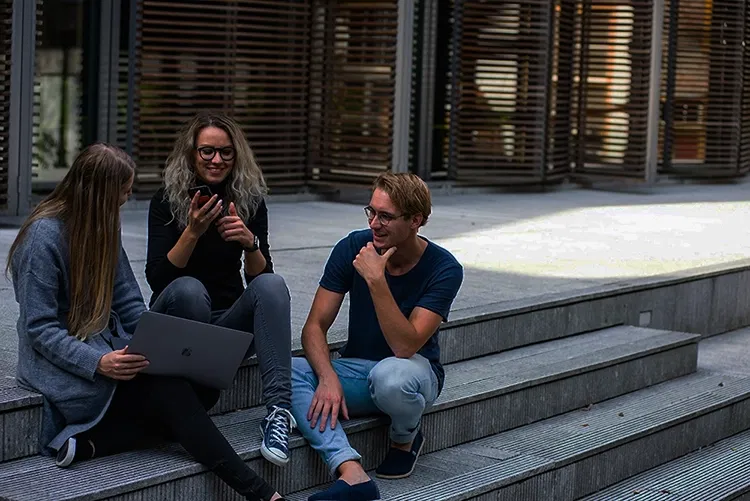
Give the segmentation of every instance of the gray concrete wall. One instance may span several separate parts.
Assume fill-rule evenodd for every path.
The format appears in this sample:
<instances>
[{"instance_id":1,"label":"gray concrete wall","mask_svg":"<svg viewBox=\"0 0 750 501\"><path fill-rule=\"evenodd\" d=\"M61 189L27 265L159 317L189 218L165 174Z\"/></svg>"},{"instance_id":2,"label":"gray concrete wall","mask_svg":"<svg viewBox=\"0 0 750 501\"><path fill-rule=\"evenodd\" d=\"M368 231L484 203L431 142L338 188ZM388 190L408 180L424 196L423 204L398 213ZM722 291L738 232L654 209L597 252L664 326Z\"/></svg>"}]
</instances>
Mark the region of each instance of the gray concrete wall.
<instances>
[{"instance_id":1,"label":"gray concrete wall","mask_svg":"<svg viewBox=\"0 0 750 501\"><path fill-rule=\"evenodd\" d=\"M503 303L504 309L489 305L461 311L461 318L447 323L440 332L444 363L548 340L620 324L631 325L701 334L706 337L733 330L750 325L750 262L733 265L720 265L677 275L671 278L635 280L630 286L621 284L595 287L586 291L558 294L545 299L536 298L534 303L523 301Z\"/></svg>"}]
</instances>

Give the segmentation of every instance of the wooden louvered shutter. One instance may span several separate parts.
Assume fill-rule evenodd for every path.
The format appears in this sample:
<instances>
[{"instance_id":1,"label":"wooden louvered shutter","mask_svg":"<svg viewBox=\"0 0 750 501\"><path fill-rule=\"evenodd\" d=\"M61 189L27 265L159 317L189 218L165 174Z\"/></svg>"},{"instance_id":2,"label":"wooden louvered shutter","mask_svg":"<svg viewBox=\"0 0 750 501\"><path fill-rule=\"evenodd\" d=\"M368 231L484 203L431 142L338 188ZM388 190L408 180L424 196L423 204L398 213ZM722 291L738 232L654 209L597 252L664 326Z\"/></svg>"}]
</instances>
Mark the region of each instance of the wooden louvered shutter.
<instances>
[{"instance_id":1,"label":"wooden louvered shutter","mask_svg":"<svg viewBox=\"0 0 750 501\"><path fill-rule=\"evenodd\" d=\"M160 174L180 126L199 110L210 109L221 110L233 116L241 125L273 192L299 188L305 183L310 41L310 9L308 0L216 0L209 2L142 0L140 51L137 146L140 190L153 189L160 181Z\"/></svg>"},{"instance_id":2,"label":"wooden louvered shutter","mask_svg":"<svg viewBox=\"0 0 750 501\"><path fill-rule=\"evenodd\" d=\"M359 185L371 183L374 176L391 167L392 155L395 78L398 20L398 1L347 2L336 0L315 0L313 6L309 141L309 178L312 185Z\"/></svg>"},{"instance_id":3,"label":"wooden louvered shutter","mask_svg":"<svg viewBox=\"0 0 750 501\"><path fill-rule=\"evenodd\" d=\"M450 157L456 180L461 183L486 185L542 182L546 176L545 160L547 128L549 68L551 55L550 48L553 26L549 0L531 0L519 3L467 1L456 2L457 42L452 53L457 62L453 105L457 108L451 110L452 142Z\"/></svg>"},{"instance_id":4,"label":"wooden louvered shutter","mask_svg":"<svg viewBox=\"0 0 750 501\"><path fill-rule=\"evenodd\" d=\"M740 147L743 131L743 113L747 113L747 107L743 105L743 94L747 95L747 81L743 75L743 55L746 49L743 45L748 8L744 0L671 0L666 9L670 14L665 21L665 35L672 43L666 47L666 62L672 65L663 81L664 106L662 172L677 175L720 177L738 175L742 163Z\"/></svg>"},{"instance_id":5,"label":"wooden louvered shutter","mask_svg":"<svg viewBox=\"0 0 750 501\"><path fill-rule=\"evenodd\" d=\"M9 171L9 135L10 113L11 44L12 28L12 8L13 0L0 0L0 210L8 209Z\"/></svg>"},{"instance_id":6,"label":"wooden louvered shutter","mask_svg":"<svg viewBox=\"0 0 750 501\"><path fill-rule=\"evenodd\" d=\"M579 2L580 16L577 21L577 44L581 47L575 58L575 70L577 77L574 106L576 146L574 154L575 173L589 179L593 177L645 179L647 162L646 153L648 130L649 75L651 48L652 0L584 0Z\"/></svg>"}]
</instances>

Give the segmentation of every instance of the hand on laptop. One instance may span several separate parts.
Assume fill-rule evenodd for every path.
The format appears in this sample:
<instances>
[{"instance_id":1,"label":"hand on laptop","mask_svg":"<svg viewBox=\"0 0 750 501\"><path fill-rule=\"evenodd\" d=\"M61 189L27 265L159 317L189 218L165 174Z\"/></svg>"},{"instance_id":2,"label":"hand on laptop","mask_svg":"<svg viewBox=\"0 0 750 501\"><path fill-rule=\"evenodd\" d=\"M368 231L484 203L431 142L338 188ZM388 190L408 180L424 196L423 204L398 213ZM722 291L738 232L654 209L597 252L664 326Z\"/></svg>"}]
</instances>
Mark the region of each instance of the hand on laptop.
<instances>
[{"instance_id":1,"label":"hand on laptop","mask_svg":"<svg viewBox=\"0 0 750 501\"><path fill-rule=\"evenodd\" d=\"M101 357L97 367L97 373L116 380L129 380L134 378L136 374L147 367L149 363L144 356L136 354L128 354L128 345L122 349L113 351Z\"/></svg>"}]
</instances>

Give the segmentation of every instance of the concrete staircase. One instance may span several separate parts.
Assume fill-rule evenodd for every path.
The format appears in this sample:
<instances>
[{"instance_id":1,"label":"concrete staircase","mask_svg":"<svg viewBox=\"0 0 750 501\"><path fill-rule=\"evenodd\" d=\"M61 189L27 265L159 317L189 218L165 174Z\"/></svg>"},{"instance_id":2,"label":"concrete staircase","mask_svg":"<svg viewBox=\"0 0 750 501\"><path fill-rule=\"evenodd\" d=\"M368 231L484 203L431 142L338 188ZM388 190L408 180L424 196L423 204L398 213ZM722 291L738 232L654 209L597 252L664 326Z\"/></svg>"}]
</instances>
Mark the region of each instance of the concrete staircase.
<instances>
[{"instance_id":1,"label":"concrete staircase","mask_svg":"<svg viewBox=\"0 0 750 501\"><path fill-rule=\"evenodd\" d=\"M464 346L455 339L443 345L447 381L441 397L422 420L427 444L413 477L395 482L379 481L384 499L422 501L479 499L548 500L579 499L659 465L745 430L750 409L750 378L697 371L698 335L628 326L617 326L585 332L552 332L538 329L524 336L511 332L503 343L481 341L487 334L481 329L467 329ZM35 455L42 398L9 385L0 390L0 413L2 454L0 466L0 500L117 500L121 501L232 500L240 498L174 444L79 463L66 470L55 468L53 460ZM243 458L281 492L294 500L302 500L329 481L325 466L298 434L291 440L291 463L285 468L276 468L260 458L258 425L265 412L259 405L260 386L257 364L251 361L241 368L234 387L224 394L213 418ZM387 452L387 421L379 416L352 420L344 424L353 446L363 454L364 467L373 469Z\"/></svg>"},{"instance_id":2,"label":"concrete staircase","mask_svg":"<svg viewBox=\"0 0 750 501\"><path fill-rule=\"evenodd\" d=\"M750 500L750 432L743 432L737 435L628 479L588 497L584 501L636 500L641 501L671 500L692 501L711 501Z\"/></svg>"}]
</instances>

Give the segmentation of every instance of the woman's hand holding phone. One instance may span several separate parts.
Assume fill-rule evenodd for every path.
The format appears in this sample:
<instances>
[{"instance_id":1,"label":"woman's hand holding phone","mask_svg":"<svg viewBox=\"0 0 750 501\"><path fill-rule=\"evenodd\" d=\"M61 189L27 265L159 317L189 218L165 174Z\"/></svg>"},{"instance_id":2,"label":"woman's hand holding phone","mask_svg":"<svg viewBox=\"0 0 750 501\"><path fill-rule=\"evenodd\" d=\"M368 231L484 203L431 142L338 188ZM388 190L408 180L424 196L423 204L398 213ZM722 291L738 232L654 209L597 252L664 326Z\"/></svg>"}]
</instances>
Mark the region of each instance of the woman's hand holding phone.
<instances>
[{"instance_id":1,"label":"woman's hand holding phone","mask_svg":"<svg viewBox=\"0 0 750 501\"><path fill-rule=\"evenodd\" d=\"M185 231L192 233L196 238L202 236L214 220L222 213L223 205L223 201L218 199L218 195L214 195L203 205L199 207L199 199L201 196L201 192L196 192L191 199L188 224Z\"/></svg>"}]
</instances>

